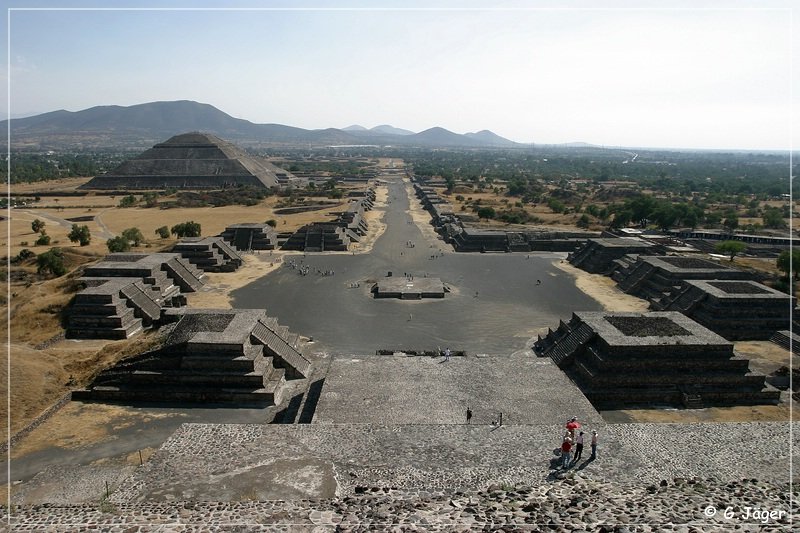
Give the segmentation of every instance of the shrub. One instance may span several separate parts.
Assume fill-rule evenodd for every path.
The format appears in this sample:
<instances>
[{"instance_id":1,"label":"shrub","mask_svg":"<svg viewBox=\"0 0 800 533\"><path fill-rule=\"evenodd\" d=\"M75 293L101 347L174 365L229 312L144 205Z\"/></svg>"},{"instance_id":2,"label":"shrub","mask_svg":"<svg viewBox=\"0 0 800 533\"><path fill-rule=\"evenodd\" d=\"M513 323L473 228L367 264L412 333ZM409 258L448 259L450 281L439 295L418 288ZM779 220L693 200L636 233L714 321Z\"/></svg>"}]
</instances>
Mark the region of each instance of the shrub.
<instances>
[{"instance_id":1,"label":"shrub","mask_svg":"<svg viewBox=\"0 0 800 533\"><path fill-rule=\"evenodd\" d=\"M124 236L118 236L108 240L106 244L110 252L125 252L130 250L130 242Z\"/></svg>"},{"instance_id":2,"label":"shrub","mask_svg":"<svg viewBox=\"0 0 800 533\"><path fill-rule=\"evenodd\" d=\"M164 239L169 237L170 236L170 232L168 227L166 226L161 226L155 230L155 232L160 238Z\"/></svg>"},{"instance_id":3,"label":"shrub","mask_svg":"<svg viewBox=\"0 0 800 533\"><path fill-rule=\"evenodd\" d=\"M43 232L35 242L35 246L36 245L46 246L49 245L51 240L50 236Z\"/></svg>"},{"instance_id":4,"label":"shrub","mask_svg":"<svg viewBox=\"0 0 800 533\"><path fill-rule=\"evenodd\" d=\"M126 239L135 247L139 246L144 240L142 232L138 228L134 227L123 230L121 236Z\"/></svg>"},{"instance_id":5,"label":"shrub","mask_svg":"<svg viewBox=\"0 0 800 533\"><path fill-rule=\"evenodd\" d=\"M133 195L127 195L121 199L119 203L119 207L124 208L132 207L136 205L137 201L136 197Z\"/></svg>"},{"instance_id":6,"label":"shrub","mask_svg":"<svg viewBox=\"0 0 800 533\"><path fill-rule=\"evenodd\" d=\"M37 272L40 274L44 274L51 273L56 276L60 276L66 273L66 268L63 261L63 254L60 248L52 248L52 249L42 254L37 257Z\"/></svg>"},{"instance_id":7,"label":"shrub","mask_svg":"<svg viewBox=\"0 0 800 533\"><path fill-rule=\"evenodd\" d=\"M180 238L185 237L199 237L201 234L201 225L192 221L189 221L178 224L174 226L170 229L171 233L175 235Z\"/></svg>"},{"instance_id":8,"label":"shrub","mask_svg":"<svg viewBox=\"0 0 800 533\"><path fill-rule=\"evenodd\" d=\"M270 219L266 221L266 224L271 227L274 228L277 226L277 221L274 219Z\"/></svg>"}]
</instances>

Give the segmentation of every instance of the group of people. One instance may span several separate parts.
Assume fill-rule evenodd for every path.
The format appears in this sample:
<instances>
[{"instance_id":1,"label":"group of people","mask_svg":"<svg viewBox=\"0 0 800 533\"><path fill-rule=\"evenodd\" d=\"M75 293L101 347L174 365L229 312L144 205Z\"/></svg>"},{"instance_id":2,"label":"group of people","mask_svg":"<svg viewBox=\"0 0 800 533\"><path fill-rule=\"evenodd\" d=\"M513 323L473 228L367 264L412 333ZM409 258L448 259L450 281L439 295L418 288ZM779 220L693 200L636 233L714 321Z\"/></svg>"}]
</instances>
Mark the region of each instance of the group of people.
<instances>
[{"instance_id":1,"label":"group of people","mask_svg":"<svg viewBox=\"0 0 800 533\"><path fill-rule=\"evenodd\" d=\"M562 467L566 469L575 464L581 459L584 447L585 432L581 430L581 425L575 416L566 422L566 431L561 444L561 455ZM589 458L590 461L595 460L597 456L596 454L598 441L598 433L594 429L590 438L591 454ZM574 457L571 456L574 447Z\"/></svg>"},{"instance_id":2,"label":"group of people","mask_svg":"<svg viewBox=\"0 0 800 533\"><path fill-rule=\"evenodd\" d=\"M292 260L289 261L284 264L292 269L297 271L299 275L306 276L311 270L311 266L304 264L302 260L299 263ZM324 270L319 268L315 268L316 274L324 276L331 276L336 273L332 270Z\"/></svg>"}]
</instances>

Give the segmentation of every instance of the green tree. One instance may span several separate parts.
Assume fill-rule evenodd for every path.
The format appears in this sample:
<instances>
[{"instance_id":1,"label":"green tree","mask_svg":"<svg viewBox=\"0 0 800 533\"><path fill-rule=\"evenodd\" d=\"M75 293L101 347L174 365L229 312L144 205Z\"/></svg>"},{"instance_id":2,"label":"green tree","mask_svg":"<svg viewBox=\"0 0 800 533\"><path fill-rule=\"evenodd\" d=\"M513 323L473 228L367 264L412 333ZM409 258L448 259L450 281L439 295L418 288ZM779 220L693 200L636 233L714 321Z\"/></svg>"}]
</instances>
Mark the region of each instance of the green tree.
<instances>
[{"instance_id":1,"label":"green tree","mask_svg":"<svg viewBox=\"0 0 800 533\"><path fill-rule=\"evenodd\" d=\"M719 243L715 247L716 251L723 254L730 255L730 261L732 262L735 256L742 252L746 249L746 245L744 242L731 240L727 240Z\"/></svg>"},{"instance_id":2,"label":"green tree","mask_svg":"<svg viewBox=\"0 0 800 533\"><path fill-rule=\"evenodd\" d=\"M141 231L138 228L134 227L123 230L121 236L129 241L133 245L131 246L137 247L144 241L144 237Z\"/></svg>"},{"instance_id":3,"label":"green tree","mask_svg":"<svg viewBox=\"0 0 800 533\"><path fill-rule=\"evenodd\" d=\"M766 228L779 229L785 226L782 210L768 205L764 210L762 217L763 223Z\"/></svg>"},{"instance_id":4,"label":"green tree","mask_svg":"<svg viewBox=\"0 0 800 533\"><path fill-rule=\"evenodd\" d=\"M119 203L119 207L124 208L132 207L136 205L137 201L136 197L133 195L127 195L121 199Z\"/></svg>"},{"instance_id":5,"label":"green tree","mask_svg":"<svg viewBox=\"0 0 800 533\"><path fill-rule=\"evenodd\" d=\"M479 218L488 219L494 219L496 215L495 210L491 207L482 207L477 210L477 214Z\"/></svg>"},{"instance_id":6,"label":"green tree","mask_svg":"<svg viewBox=\"0 0 800 533\"><path fill-rule=\"evenodd\" d=\"M32 231L35 233L39 233L43 231L45 227L45 222L37 218L31 224Z\"/></svg>"},{"instance_id":7,"label":"green tree","mask_svg":"<svg viewBox=\"0 0 800 533\"><path fill-rule=\"evenodd\" d=\"M787 278L789 278L791 274L796 281L800 276L800 248L792 248L791 253L787 250L781 252L776 262L777 268L785 273Z\"/></svg>"},{"instance_id":8,"label":"green tree","mask_svg":"<svg viewBox=\"0 0 800 533\"><path fill-rule=\"evenodd\" d=\"M274 219L270 219L265 222L268 226L269 226L273 228L277 227L277 221Z\"/></svg>"},{"instance_id":9,"label":"green tree","mask_svg":"<svg viewBox=\"0 0 800 533\"><path fill-rule=\"evenodd\" d=\"M728 211L725 215L725 219L723 221L723 225L731 234L738 226L739 222L738 217L736 213L732 211Z\"/></svg>"},{"instance_id":10,"label":"green tree","mask_svg":"<svg viewBox=\"0 0 800 533\"><path fill-rule=\"evenodd\" d=\"M145 203L145 207L150 208L157 207L158 203L158 194L155 192L145 192L142 198Z\"/></svg>"},{"instance_id":11,"label":"green tree","mask_svg":"<svg viewBox=\"0 0 800 533\"><path fill-rule=\"evenodd\" d=\"M170 232L168 227L166 226L161 226L155 230L155 232L160 238L165 239L169 237L170 236Z\"/></svg>"},{"instance_id":12,"label":"green tree","mask_svg":"<svg viewBox=\"0 0 800 533\"><path fill-rule=\"evenodd\" d=\"M35 245L42 246L46 246L50 244L51 240L50 236L48 235L44 232L42 232L38 239L35 241Z\"/></svg>"},{"instance_id":13,"label":"green tree","mask_svg":"<svg viewBox=\"0 0 800 533\"><path fill-rule=\"evenodd\" d=\"M87 225L78 226L77 224L73 224L70 233L67 235L71 242L78 242L82 246L86 246L90 244L91 238L90 231Z\"/></svg>"},{"instance_id":14,"label":"green tree","mask_svg":"<svg viewBox=\"0 0 800 533\"><path fill-rule=\"evenodd\" d=\"M576 223L577 227L584 229L588 228L590 224L590 220L587 214L583 213Z\"/></svg>"},{"instance_id":15,"label":"green tree","mask_svg":"<svg viewBox=\"0 0 800 533\"><path fill-rule=\"evenodd\" d=\"M53 248L50 250L37 256L37 272L40 274L45 274L50 273L57 277L66 273L66 269L63 258L63 254L60 248Z\"/></svg>"},{"instance_id":16,"label":"green tree","mask_svg":"<svg viewBox=\"0 0 800 533\"><path fill-rule=\"evenodd\" d=\"M180 238L187 237L199 237L201 234L201 225L192 221L189 221L174 225L170 230L170 232Z\"/></svg>"},{"instance_id":17,"label":"green tree","mask_svg":"<svg viewBox=\"0 0 800 533\"><path fill-rule=\"evenodd\" d=\"M110 252L125 252L130 250L130 241L122 236L118 236L111 239L107 240L106 244Z\"/></svg>"}]
</instances>

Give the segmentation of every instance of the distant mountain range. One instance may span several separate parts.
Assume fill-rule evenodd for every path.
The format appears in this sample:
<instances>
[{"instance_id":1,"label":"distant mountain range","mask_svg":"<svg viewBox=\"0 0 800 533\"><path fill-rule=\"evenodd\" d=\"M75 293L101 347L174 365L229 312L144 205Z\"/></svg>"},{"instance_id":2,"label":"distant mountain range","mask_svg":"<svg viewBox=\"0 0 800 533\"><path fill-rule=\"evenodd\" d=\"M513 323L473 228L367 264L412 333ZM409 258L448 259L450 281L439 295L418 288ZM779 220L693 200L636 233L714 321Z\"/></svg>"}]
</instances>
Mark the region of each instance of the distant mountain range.
<instances>
[{"instance_id":1,"label":"distant mountain range","mask_svg":"<svg viewBox=\"0 0 800 533\"><path fill-rule=\"evenodd\" d=\"M211 133L231 142L247 144L324 145L361 145L365 144L431 147L513 147L521 145L486 130L475 133L459 134L437 127L417 133L383 124L370 129L355 125L340 129L309 130L278 124L256 124L246 120L235 118L210 105L191 101L150 102L131 106L99 106L76 112L62 110L11 120L12 148L49 149L119 147L148 147L177 134L196 131ZM0 128L6 129L8 121L1 121Z\"/></svg>"}]
</instances>

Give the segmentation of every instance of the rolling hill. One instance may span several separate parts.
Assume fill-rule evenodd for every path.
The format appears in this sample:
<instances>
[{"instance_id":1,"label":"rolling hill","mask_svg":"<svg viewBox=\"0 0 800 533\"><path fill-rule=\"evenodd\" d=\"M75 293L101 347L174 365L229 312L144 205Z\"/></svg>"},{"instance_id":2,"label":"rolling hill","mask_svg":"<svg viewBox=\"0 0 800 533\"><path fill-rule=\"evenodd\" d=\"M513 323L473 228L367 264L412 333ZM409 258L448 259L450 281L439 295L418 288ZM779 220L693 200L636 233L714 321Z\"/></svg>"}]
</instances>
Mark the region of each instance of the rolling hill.
<instances>
[{"instance_id":1,"label":"rolling hill","mask_svg":"<svg viewBox=\"0 0 800 533\"><path fill-rule=\"evenodd\" d=\"M154 102L128 106L98 106L75 112L60 110L25 118L11 119L12 148L45 149L127 147L135 148L149 146L177 134L196 131L211 133L231 142L246 144L326 145L361 144L394 145L432 147L512 147L518 144L486 131L462 135L437 127L416 133L386 125L367 129L356 125L341 129L333 128L310 130L278 124L258 124L229 115L211 105L184 100L165 102ZM7 128L7 121L2 121L0 127Z\"/></svg>"}]
</instances>

